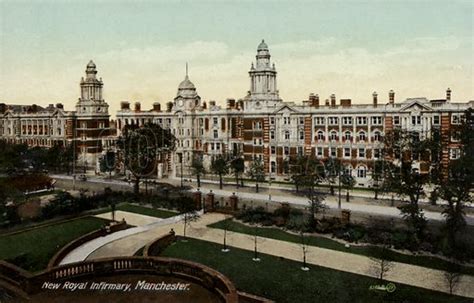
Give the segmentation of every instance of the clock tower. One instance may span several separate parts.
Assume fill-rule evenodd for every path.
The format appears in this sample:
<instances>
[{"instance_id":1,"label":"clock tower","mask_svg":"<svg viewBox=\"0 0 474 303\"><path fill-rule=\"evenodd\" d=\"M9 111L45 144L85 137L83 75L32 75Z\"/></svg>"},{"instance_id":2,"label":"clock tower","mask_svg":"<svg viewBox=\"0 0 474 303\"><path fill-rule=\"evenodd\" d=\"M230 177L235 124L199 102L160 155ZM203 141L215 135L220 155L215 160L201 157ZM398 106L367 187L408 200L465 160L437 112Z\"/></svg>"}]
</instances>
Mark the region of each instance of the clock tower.
<instances>
[{"instance_id":1,"label":"clock tower","mask_svg":"<svg viewBox=\"0 0 474 303\"><path fill-rule=\"evenodd\" d=\"M174 99L174 103L173 110L191 111L198 107L200 107L201 103L201 97L197 94L195 85L189 80L188 71L188 67L186 63L186 75L184 80L179 84L178 89L177 95Z\"/></svg>"}]
</instances>

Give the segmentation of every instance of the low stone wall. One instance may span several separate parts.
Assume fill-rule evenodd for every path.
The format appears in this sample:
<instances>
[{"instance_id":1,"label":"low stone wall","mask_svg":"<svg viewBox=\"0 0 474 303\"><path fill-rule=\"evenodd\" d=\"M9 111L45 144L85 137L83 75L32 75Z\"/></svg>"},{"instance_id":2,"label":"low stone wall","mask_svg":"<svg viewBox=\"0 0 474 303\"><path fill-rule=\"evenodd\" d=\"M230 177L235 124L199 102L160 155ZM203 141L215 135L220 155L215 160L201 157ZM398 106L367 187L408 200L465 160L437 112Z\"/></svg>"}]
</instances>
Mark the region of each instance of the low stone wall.
<instances>
[{"instance_id":1,"label":"low stone wall","mask_svg":"<svg viewBox=\"0 0 474 303\"><path fill-rule=\"evenodd\" d=\"M233 303L238 303L238 297L236 289L232 282L226 277L220 273L206 266L193 262L178 259L155 257L121 257L113 258L99 259L64 265L48 269L23 281L22 288L29 294L34 294L40 292L44 282L56 282L70 280L76 278L91 276L99 276L119 274L143 274L170 275L195 282L218 295L224 302Z\"/></svg>"},{"instance_id":2,"label":"low stone wall","mask_svg":"<svg viewBox=\"0 0 474 303\"><path fill-rule=\"evenodd\" d=\"M176 241L176 237L174 231L172 231L169 233L161 237L146 245L143 250L143 256L158 256L170 245Z\"/></svg>"},{"instance_id":3,"label":"low stone wall","mask_svg":"<svg viewBox=\"0 0 474 303\"><path fill-rule=\"evenodd\" d=\"M102 237L118 231L123 230L129 227L125 221L121 221L109 226L109 228L103 228L89 233L85 235L70 242L60 249L50 260L47 266L48 270L49 269L58 265L59 265L60 261L68 255L71 251L85 243L100 237Z\"/></svg>"}]
</instances>

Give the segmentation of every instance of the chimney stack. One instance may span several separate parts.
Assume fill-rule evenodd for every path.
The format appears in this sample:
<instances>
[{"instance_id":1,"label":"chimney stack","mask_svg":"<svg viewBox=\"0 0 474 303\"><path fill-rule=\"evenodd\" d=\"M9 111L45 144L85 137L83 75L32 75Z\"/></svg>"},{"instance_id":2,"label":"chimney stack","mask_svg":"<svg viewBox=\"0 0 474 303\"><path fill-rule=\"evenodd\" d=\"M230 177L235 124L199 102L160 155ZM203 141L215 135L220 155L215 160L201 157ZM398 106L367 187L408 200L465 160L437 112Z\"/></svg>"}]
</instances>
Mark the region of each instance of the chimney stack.
<instances>
[{"instance_id":1,"label":"chimney stack","mask_svg":"<svg viewBox=\"0 0 474 303\"><path fill-rule=\"evenodd\" d=\"M172 102L168 102L167 105L167 112L171 112L173 105L173 103Z\"/></svg>"},{"instance_id":2,"label":"chimney stack","mask_svg":"<svg viewBox=\"0 0 474 303\"><path fill-rule=\"evenodd\" d=\"M331 107L336 107L336 98L335 94L331 94L330 98L331 100Z\"/></svg>"},{"instance_id":3,"label":"chimney stack","mask_svg":"<svg viewBox=\"0 0 474 303\"><path fill-rule=\"evenodd\" d=\"M204 101L202 104L202 109L207 109L207 103Z\"/></svg>"},{"instance_id":4,"label":"chimney stack","mask_svg":"<svg viewBox=\"0 0 474 303\"><path fill-rule=\"evenodd\" d=\"M122 101L121 104L121 110L129 110L130 108L130 103L127 101Z\"/></svg>"},{"instance_id":5,"label":"chimney stack","mask_svg":"<svg viewBox=\"0 0 474 303\"><path fill-rule=\"evenodd\" d=\"M395 96L395 92L392 90L390 90L389 93L389 102L390 104L394 104Z\"/></svg>"},{"instance_id":6,"label":"chimney stack","mask_svg":"<svg viewBox=\"0 0 474 303\"><path fill-rule=\"evenodd\" d=\"M136 112L142 111L141 110L141 106L140 102L135 102L135 108L134 108Z\"/></svg>"},{"instance_id":7,"label":"chimney stack","mask_svg":"<svg viewBox=\"0 0 474 303\"><path fill-rule=\"evenodd\" d=\"M209 104L210 108L215 107L216 103L215 101L209 101Z\"/></svg>"},{"instance_id":8,"label":"chimney stack","mask_svg":"<svg viewBox=\"0 0 474 303\"><path fill-rule=\"evenodd\" d=\"M309 106L314 107L319 107L319 96L317 93L316 95L312 93L309 96Z\"/></svg>"},{"instance_id":9,"label":"chimney stack","mask_svg":"<svg viewBox=\"0 0 474 303\"><path fill-rule=\"evenodd\" d=\"M56 106L56 108L61 109L65 108L64 107L62 103L57 103Z\"/></svg>"},{"instance_id":10,"label":"chimney stack","mask_svg":"<svg viewBox=\"0 0 474 303\"><path fill-rule=\"evenodd\" d=\"M154 102L153 105L153 111L158 112L162 111L161 110L161 104L158 102Z\"/></svg>"},{"instance_id":11,"label":"chimney stack","mask_svg":"<svg viewBox=\"0 0 474 303\"><path fill-rule=\"evenodd\" d=\"M351 107L351 99L340 99L341 108L342 107Z\"/></svg>"},{"instance_id":12,"label":"chimney stack","mask_svg":"<svg viewBox=\"0 0 474 303\"><path fill-rule=\"evenodd\" d=\"M235 107L235 99L227 99L227 109L234 109Z\"/></svg>"},{"instance_id":13,"label":"chimney stack","mask_svg":"<svg viewBox=\"0 0 474 303\"><path fill-rule=\"evenodd\" d=\"M446 91L446 101L450 101L451 99L451 90L449 87Z\"/></svg>"},{"instance_id":14,"label":"chimney stack","mask_svg":"<svg viewBox=\"0 0 474 303\"><path fill-rule=\"evenodd\" d=\"M326 99L325 102L325 106L328 106L329 108L330 102L329 104L329 99Z\"/></svg>"},{"instance_id":15,"label":"chimney stack","mask_svg":"<svg viewBox=\"0 0 474 303\"><path fill-rule=\"evenodd\" d=\"M375 109L377 107L378 99L377 100L378 95L377 92L374 91L372 95L373 97L373 105Z\"/></svg>"}]
</instances>

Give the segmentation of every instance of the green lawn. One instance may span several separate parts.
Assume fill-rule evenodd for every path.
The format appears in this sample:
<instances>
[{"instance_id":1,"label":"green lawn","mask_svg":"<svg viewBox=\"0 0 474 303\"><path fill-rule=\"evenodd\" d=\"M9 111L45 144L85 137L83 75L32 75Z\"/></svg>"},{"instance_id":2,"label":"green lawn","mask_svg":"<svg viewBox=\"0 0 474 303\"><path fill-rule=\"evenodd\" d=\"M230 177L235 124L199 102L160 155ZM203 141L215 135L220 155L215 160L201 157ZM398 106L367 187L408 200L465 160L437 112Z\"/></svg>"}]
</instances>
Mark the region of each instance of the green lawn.
<instances>
[{"instance_id":1,"label":"green lawn","mask_svg":"<svg viewBox=\"0 0 474 303\"><path fill-rule=\"evenodd\" d=\"M261 262L252 262L253 252L235 248L231 248L230 252L226 253L221 252L222 245L189 238L187 242L179 242L169 247L164 251L163 256L180 258L197 262L207 265L219 271L231 279L239 290L269 298L278 302L329 302L333 303L344 302L359 303L398 302L402 303L427 302L433 303L472 302L470 299L452 296L442 293L409 286L397 283L397 290L391 294L368 290L369 286L378 284L378 280L368 277L339 271L317 266L310 266L310 271L305 272L300 269L302 263L260 253Z\"/></svg>"},{"instance_id":2,"label":"green lawn","mask_svg":"<svg viewBox=\"0 0 474 303\"><path fill-rule=\"evenodd\" d=\"M65 245L71 241L83 235L98 229L109 221L93 217L85 217L79 219L38 228L14 234L0 236L0 258L8 261L29 271L37 271L45 268L51 257Z\"/></svg>"},{"instance_id":3,"label":"green lawn","mask_svg":"<svg viewBox=\"0 0 474 303\"><path fill-rule=\"evenodd\" d=\"M338 242L324 237L312 236L307 236L308 245L356 254L376 257L382 252L378 247L356 246L351 246L350 248L346 248L344 244ZM389 251L388 258L389 260L403 263L412 264L435 269L445 269L449 262L440 258L425 256L418 256L408 255L392 251ZM277 228L266 228L258 227L257 232L258 236L268 238L297 243L301 243L301 236L289 233ZM251 227L241 223L234 221L229 218L227 222L221 221L207 226L209 227L223 229L227 225L228 230L240 233L253 235L255 232L255 227ZM474 267L462 267L462 273L474 275Z\"/></svg>"},{"instance_id":4,"label":"green lawn","mask_svg":"<svg viewBox=\"0 0 474 303\"><path fill-rule=\"evenodd\" d=\"M178 213L176 212L158 209L141 206L127 203L123 204L118 205L116 209L118 210L135 213L154 217L163 218L167 218L172 217L178 215Z\"/></svg>"}]
</instances>

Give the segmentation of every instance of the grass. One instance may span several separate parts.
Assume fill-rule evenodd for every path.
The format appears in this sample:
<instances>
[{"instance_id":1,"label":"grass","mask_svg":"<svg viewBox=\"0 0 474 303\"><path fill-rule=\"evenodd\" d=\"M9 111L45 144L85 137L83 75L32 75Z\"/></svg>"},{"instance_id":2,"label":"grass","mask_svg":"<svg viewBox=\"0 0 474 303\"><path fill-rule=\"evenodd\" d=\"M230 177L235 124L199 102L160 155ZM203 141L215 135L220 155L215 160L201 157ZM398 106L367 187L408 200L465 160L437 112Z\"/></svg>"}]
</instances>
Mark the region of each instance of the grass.
<instances>
[{"instance_id":1,"label":"grass","mask_svg":"<svg viewBox=\"0 0 474 303\"><path fill-rule=\"evenodd\" d=\"M47 265L51 257L65 245L71 241L83 235L98 229L108 222L108 220L92 217L85 217L75 220L63 222L18 233L8 235L0 236L0 258L12 263L29 271L38 271L44 269Z\"/></svg>"},{"instance_id":2,"label":"grass","mask_svg":"<svg viewBox=\"0 0 474 303\"><path fill-rule=\"evenodd\" d=\"M187 242L179 242L168 247L162 255L168 257L174 257L199 262L217 270L230 278L238 289L253 294L265 297L280 302L347 302L356 303L361 302L365 303L392 302L421 302L442 303L469 302L473 300L401 284L397 284L397 290L391 294L383 292L369 290L370 285L381 284L378 280L364 276L311 265L308 272L300 270L302 263L260 253L261 262L252 262L253 252L235 248L231 248L230 252L226 253L221 252L222 245L189 238Z\"/></svg>"},{"instance_id":3,"label":"grass","mask_svg":"<svg viewBox=\"0 0 474 303\"><path fill-rule=\"evenodd\" d=\"M307 236L306 239L308 245L339 251L361 255L372 257L378 257L382 252L381 248L374 246L351 246L350 248L346 248L344 244L324 237L316 236ZM449 262L439 258L428 256L417 256L404 254L393 251L388 251L386 258L391 261L416 265L434 269L444 270L448 266ZM277 228L267 228L257 227L257 236L296 243L301 243L301 236L289 233ZM227 230L240 233L252 235L255 234L255 228L235 221L227 218L228 222L220 221L207 226L213 228L225 229L226 224L227 226ZM461 273L472 275L474 275L474 267L463 266L461 269Z\"/></svg>"},{"instance_id":4,"label":"grass","mask_svg":"<svg viewBox=\"0 0 474 303\"><path fill-rule=\"evenodd\" d=\"M146 207L134 204L128 203L121 203L116 206L116 210L124 211L139 214L160 218L167 218L172 217L178 215L178 213L173 211L157 209L155 208ZM97 214L106 213L111 211L110 207L106 207L87 212L90 214Z\"/></svg>"}]
</instances>

